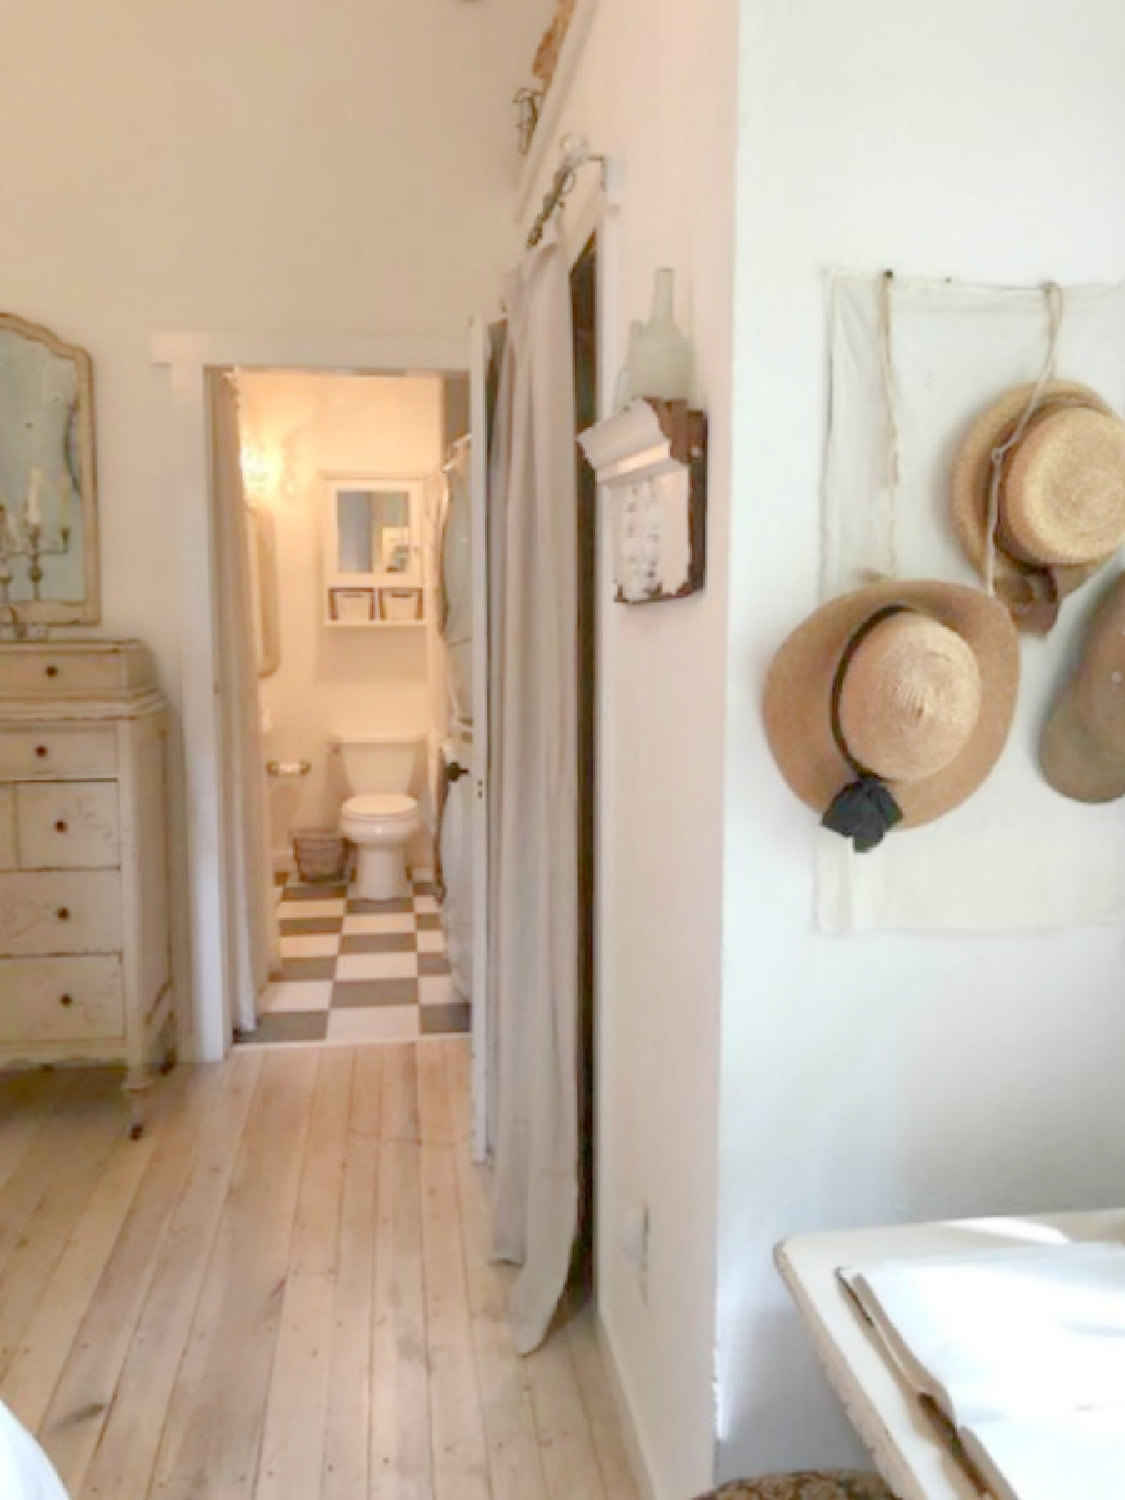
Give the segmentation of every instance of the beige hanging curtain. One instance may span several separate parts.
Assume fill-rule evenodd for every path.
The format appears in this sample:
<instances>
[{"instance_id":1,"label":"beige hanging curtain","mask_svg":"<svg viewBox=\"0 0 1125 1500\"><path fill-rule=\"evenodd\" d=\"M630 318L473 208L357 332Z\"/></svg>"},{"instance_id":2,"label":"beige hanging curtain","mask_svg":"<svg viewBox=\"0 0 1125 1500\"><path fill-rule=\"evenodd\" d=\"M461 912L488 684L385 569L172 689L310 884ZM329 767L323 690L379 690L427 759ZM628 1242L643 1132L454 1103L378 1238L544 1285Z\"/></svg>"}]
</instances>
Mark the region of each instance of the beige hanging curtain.
<instances>
[{"instance_id":1,"label":"beige hanging curtain","mask_svg":"<svg viewBox=\"0 0 1125 1500\"><path fill-rule=\"evenodd\" d=\"M212 370L208 375L212 444L219 611L218 629L222 701L223 797L227 917L226 962L234 1028L251 1032L257 1025L258 1001L269 980L270 969L280 965L278 926L274 907L258 689L257 633L253 607L248 521L241 469L237 393L232 375Z\"/></svg>"},{"instance_id":2,"label":"beige hanging curtain","mask_svg":"<svg viewBox=\"0 0 1125 1500\"><path fill-rule=\"evenodd\" d=\"M576 479L573 355L567 257L556 226L551 226L506 287L509 332L501 378L490 502L491 692L490 992L494 1131L494 1249L498 1257L521 1265L509 1311L517 1349L528 1353L544 1339L567 1280L578 1220L578 1159L576 587Z\"/></svg>"}]
</instances>

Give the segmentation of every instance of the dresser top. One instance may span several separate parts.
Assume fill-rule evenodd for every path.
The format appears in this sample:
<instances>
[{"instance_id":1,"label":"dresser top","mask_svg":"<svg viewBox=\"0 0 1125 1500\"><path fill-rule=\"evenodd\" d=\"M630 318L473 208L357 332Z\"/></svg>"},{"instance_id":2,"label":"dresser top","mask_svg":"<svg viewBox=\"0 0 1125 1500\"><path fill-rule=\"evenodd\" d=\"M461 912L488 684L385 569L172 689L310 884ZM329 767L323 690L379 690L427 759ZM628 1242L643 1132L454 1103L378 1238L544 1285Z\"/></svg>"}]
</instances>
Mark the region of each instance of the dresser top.
<instances>
[{"instance_id":1,"label":"dresser top","mask_svg":"<svg viewBox=\"0 0 1125 1500\"><path fill-rule=\"evenodd\" d=\"M122 653L151 655L148 646L138 638L79 637L56 637L42 640L0 640L0 657L33 656L45 654L90 655L111 656Z\"/></svg>"},{"instance_id":2,"label":"dresser top","mask_svg":"<svg viewBox=\"0 0 1125 1500\"><path fill-rule=\"evenodd\" d=\"M128 639L83 638L0 643L0 719L85 701L103 706L129 704L153 694L157 688L155 664L151 651L142 641Z\"/></svg>"}]
</instances>

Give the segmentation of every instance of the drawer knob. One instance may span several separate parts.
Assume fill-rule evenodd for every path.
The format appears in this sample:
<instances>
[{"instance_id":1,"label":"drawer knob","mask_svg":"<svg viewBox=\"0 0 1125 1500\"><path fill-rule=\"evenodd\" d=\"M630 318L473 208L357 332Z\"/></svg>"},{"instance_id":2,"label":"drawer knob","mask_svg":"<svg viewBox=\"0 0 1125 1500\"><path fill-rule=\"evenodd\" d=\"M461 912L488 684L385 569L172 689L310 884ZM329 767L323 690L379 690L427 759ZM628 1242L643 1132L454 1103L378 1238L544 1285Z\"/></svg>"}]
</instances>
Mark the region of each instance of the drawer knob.
<instances>
[{"instance_id":1,"label":"drawer knob","mask_svg":"<svg viewBox=\"0 0 1125 1500\"><path fill-rule=\"evenodd\" d=\"M68 830L68 823L64 820L61 819L55 822L55 830L60 834L65 834Z\"/></svg>"},{"instance_id":2,"label":"drawer knob","mask_svg":"<svg viewBox=\"0 0 1125 1500\"><path fill-rule=\"evenodd\" d=\"M58 677L59 669L56 665L52 664L45 667L45 675L49 678L53 678Z\"/></svg>"},{"instance_id":3,"label":"drawer knob","mask_svg":"<svg viewBox=\"0 0 1125 1500\"><path fill-rule=\"evenodd\" d=\"M56 915L58 920L64 922L70 920L70 909L64 906L57 909Z\"/></svg>"},{"instance_id":4,"label":"drawer knob","mask_svg":"<svg viewBox=\"0 0 1125 1500\"><path fill-rule=\"evenodd\" d=\"M74 1005L73 997L69 994L64 994L59 997L59 1004L64 1007L70 1007Z\"/></svg>"},{"instance_id":5,"label":"drawer knob","mask_svg":"<svg viewBox=\"0 0 1125 1500\"><path fill-rule=\"evenodd\" d=\"M44 745L37 745L35 751L36 756L41 759L48 757L48 747Z\"/></svg>"}]
</instances>

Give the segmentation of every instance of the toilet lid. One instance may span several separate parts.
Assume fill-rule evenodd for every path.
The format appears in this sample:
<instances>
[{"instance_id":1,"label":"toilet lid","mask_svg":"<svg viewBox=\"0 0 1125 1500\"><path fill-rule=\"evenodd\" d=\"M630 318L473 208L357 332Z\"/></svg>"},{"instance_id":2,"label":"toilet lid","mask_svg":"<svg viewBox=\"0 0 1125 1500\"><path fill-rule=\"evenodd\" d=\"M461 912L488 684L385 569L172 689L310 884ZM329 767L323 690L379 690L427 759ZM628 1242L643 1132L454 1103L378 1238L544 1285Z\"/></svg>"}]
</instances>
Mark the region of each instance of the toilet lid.
<instances>
[{"instance_id":1,"label":"toilet lid","mask_svg":"<svg viewBox=\"0 0 1125 1500\"><path fill-rule=\"evenodd\" d=\"M403 819L415 813L418 805L416 799L408 795L396 794L366 794L350 798L345 805L345 811L349 816L361 819Z\"/></svg>"}]
</instances>

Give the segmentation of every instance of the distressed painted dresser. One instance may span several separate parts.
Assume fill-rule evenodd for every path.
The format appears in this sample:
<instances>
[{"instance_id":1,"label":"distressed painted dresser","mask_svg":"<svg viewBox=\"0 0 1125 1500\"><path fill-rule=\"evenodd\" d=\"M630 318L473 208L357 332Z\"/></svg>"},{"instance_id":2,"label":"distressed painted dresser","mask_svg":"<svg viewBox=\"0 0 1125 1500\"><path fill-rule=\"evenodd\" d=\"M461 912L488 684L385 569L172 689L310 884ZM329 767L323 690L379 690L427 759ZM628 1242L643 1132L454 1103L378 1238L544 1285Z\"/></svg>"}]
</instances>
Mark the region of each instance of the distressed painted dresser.
<instances>
[{"instance_id":1,"label":"distressed painted dresser","mask_svg":"<svg viewBox=\"0 0 1125 1500\"><path fill-rule=\"evenodd\" d=\"M0 645L0 1067L79 1062L126 1065L135 1135L141 1133L143 1097L156 1067L173 1057L173 1018L167 880L166 805L167 714L149 650L139 641L75 640Z\"/></svg>"}]
</instances>

